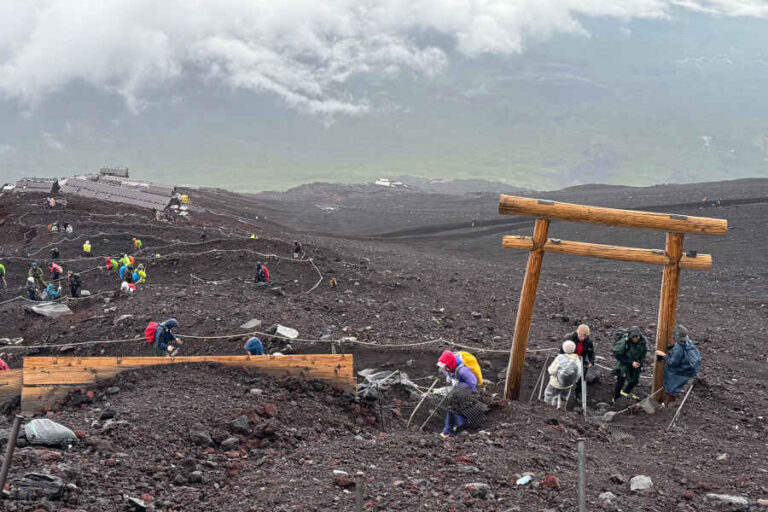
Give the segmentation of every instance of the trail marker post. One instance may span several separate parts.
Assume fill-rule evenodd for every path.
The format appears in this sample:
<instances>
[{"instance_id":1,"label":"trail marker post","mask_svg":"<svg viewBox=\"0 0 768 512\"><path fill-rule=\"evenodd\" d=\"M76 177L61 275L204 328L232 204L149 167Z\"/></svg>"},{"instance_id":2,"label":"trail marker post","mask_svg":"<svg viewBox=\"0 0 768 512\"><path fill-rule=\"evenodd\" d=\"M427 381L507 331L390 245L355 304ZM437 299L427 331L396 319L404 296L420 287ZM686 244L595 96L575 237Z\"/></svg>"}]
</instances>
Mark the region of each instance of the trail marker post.
<instances>
[{"instance_id":1,"label":"trail marker post","mask_svg":"<svg viewBox=\"0 0 768 512\"><path fill-rule=\"evenodd\" d=\"M523 370L533 310L544 253L551 252L660 265L664 265L657 325L656 348L663 351L672 342L672 332L675 322L681 268L705 270L711 268L712 258L709 254L683 253L684 233L722 235L727 232L727 220L710 218L588 206L514 196L500 195L499 213L504 214L536 217L533 237L515 236L503 236L503 248L529 250L529 255L519 303L505 386L505 398L518 400L522 383ZM546 237L551 219L615 226L666 231L666 250L645 249L560 240ZM656 361L654 368L653 393L663 386L663 361Z\"/></svg>"}]
</instances>

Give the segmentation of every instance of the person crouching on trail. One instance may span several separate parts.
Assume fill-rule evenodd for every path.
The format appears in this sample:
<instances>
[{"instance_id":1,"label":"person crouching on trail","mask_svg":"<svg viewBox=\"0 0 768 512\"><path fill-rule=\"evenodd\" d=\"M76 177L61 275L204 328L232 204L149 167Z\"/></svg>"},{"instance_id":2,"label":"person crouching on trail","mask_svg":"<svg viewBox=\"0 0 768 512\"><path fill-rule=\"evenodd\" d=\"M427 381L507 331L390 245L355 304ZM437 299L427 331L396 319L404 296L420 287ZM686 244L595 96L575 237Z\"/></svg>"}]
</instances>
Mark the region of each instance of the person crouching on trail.
<instances>
[{"instance_id":1,"label":"person crouching on trail","mask_svg":"<svg viewBox=\"0 0 768 512\"><path fill-rule=\"evenodd\" d=\"M548 404L554 406L559 409L561 405L566 405L572 388L579 381L582 376L581 364L579 360L579 356L575 353L576 345L572 340L566 339L562 345L562 353L557 356L553 362L548 368L550 379L545 391L544 401Z\"/></svg>"},{"instance_id":2,"label":"person crouching on trail","mask_svg":"<svg viewBox=\"0 0 768 512\"><path fill-rule=\"evenodd\" d=\"M177 349L171 343L176 342L179 346L183 342L174 335L173 329L177 328L179 324L175 318L170 318L157 326L157 330L155 336L154 350L156 356L163 357L176 354Z\"/></svg>"},{"instance_id":3,"label":"person crouching on trail","mask_svg":"<svg viewBox=\"0 0 768 512\"><path fill-rule=\"evenodd\" d=\"M56 300L60 297L61 293L61 287L56 287L53 283L49 283L45 290L41 293L41 299L44 301L51 301Z\"/></svg>"},{"instance_id":4,"label":"person crouching on trail","mask_svg":"<svg viewBox=\"0 0 768 512\"><path fill-rule=\"evenodd\" d=\"M674 346L666 353L660 350L656 350L657 358L665 360L663 381L664 392L663 403L673 402L681 392L689 380L697 375L701 367L701 355L688 336L688 331L684 326L680 325L673 329Z\"/></svg>"},{"instance_id":5,"label":"person crouching on trail","mask_svg":"<svg viewBox=\"0 0 768 512\"><path fill-rule=\"evenodd\" d=\"M260 262L256 262L256 268L255 283L270 283L271 281L268 268Z\"/></svg>"},{"instance_id":6,"label":"person crouching on trail","mask_svg":"<svg viewBox=\"0 0 768 512\"><path fill-rule=\"evenodd\" d=\"M462 387L471 392L477 391L478 379L469 367L463 365L458 362L455 354L447 350L443 352L438 361L437 366L447 374L458 386ZM440 436L446 438L451 437L456 434L458 429L468 424L468 419L455 412L449 410L446 416L444 428Z\"/></svg>"},{"instance_id":7,"label":"person crouching on trail","mask_svg":"<svg viewBox=\"0 0 768 512\"><path fill-rule=\"evenodd\" d=\"M638 383L647 351L647 340L639 327L634 326L629 329L625 335L618 340L614 346L613 353L617 360L617 365L613 372L617 379L614 392L614 402L621 396L630 397L639 401L639 396L630 393Z\"/></svg>"}]
</instances>

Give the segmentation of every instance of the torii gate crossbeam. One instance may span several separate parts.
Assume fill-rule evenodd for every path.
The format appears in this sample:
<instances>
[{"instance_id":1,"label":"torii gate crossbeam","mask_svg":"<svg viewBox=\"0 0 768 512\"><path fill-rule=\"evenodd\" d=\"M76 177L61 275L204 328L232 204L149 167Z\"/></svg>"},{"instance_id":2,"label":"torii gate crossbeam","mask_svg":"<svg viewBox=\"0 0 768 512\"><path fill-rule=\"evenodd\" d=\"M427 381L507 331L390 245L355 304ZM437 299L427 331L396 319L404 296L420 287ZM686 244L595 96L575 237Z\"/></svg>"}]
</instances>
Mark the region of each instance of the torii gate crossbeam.
<instances>
[{"instance_id":1,"label":"torii gate crossbeam","mask_svg":"<svg viewBox=\"0 0 768 512\"><path fill-rule=\"evenodd\" d=\"M680 268L707 269L712 265L711 255L691 253L683 255L684 233L710 234L723 235L727 230L727 220L719 219L588 206L513 196L501 195L499 203L499 213L537 217L532 237L504 236L503 247L530 250L519 303L505 386L505 398L518 400L522 381L524 363L533 310L544 253L552 252L664 265L657 325L656 348L664 351L672 339L672 330L675 324L680 274ZM665 251L566 241L547 238L550 219L645 229L667 231ZM653 393L663 386L663 362L656 361L654 368Z\"/></svg>"}]
</instances>

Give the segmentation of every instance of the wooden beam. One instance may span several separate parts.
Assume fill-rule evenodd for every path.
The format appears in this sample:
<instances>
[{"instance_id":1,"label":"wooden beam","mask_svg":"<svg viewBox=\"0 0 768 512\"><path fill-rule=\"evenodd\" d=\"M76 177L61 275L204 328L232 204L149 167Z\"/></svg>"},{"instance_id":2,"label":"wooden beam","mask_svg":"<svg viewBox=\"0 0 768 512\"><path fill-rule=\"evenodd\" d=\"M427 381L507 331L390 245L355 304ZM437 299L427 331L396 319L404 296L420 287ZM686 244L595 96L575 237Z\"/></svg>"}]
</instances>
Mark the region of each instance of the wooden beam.
<instances>
[{"instance_id":1,"label":"wooden beam","mask_svg":"<svg viewBox=\"0 0 768 512\"><path fill-rule=\"evenodd\" d=\"M519 303L512 346L507 371L505 387L505 398L512 400L517 400L521 389L524 364L530 327L544 252L543 248L546 241L550 220L538 218L535 223L533 238L533 247L529 255Z\"/></svg>"},{"instance_id":2,"label":"wooden beam","mask_svg":"<svg viewBox=\"0 0 768 512\"><path fill-rule=\"evenodd\" d=\"M16 369L12 370L0 371L0 404L7 402L17 396L21 395L22 381L22 369Z\"/></svg>"},{"instance_id":3,"label":"wooden beam","mask_svg":"<svg viewBox=\"0 0 768 512\"><path fill-rule=\"evenodd\" d=\"M637 228L662 230L670 232L681 233L716 234L721 235L727 232L727 220L714 218L694 217L683 215L625 210L581 205L507 195L501 195L499 203L499 214L507 214L529 216L551 219L559 219L568 221Z\"/></svg>"},{"instance_id":4,"label":"wooden beam","mask_svg":"<svg viewBox=\"0 0 768 512\"><path fill-rule=\"evenodd\" d=\"M657 322L656 349L667 352L666 347L672 344L672 331L675 326L680 276L680 268L679 263L682 253L683 240L684 234L668 233L666 240L666 250L671 260L669 264L665 266L662 280L658 318ZM664 361L659 361L654 355L654 379L652 392L654 393L663 387Z\"/></svg>"},{"instance_id":5,"label":"wooden beam","mask_svg":"<svg viewBox=\"0 0 768 512\"><path fill-rule=\"evenodd\" d=\"M560 240L548 238L544 246L544 252L569 254L583 256L662 265L668 265L671 261L668 255L663 251L659 250L636 248ZM681 268L702 270L712 268L712 257L708 254L697 254L693 256L682 255L680 262ZM503 237L503 248L530 250L534 247L532 237L508 235Z\"/></svg>"},{"instance_id":6,"label":"wooden beam","mask_svg":"<svg viewBox=\"0 0 768 512\"><path fill-rule=\"evenodd\" d=\"M112 378L123 371L150 366L189 363L212 362L230 366L248 367L265 374L277 377L293 376L318 379L353 393L356 388L356 379L354 373L353 356L348 354L302 354L282 356L199 356L165 357L27 357L24 362L22 398L22 407L25 412L36 412L62 398L73 388L87 386L101 380Z\"/></svg>"}]
</instances>

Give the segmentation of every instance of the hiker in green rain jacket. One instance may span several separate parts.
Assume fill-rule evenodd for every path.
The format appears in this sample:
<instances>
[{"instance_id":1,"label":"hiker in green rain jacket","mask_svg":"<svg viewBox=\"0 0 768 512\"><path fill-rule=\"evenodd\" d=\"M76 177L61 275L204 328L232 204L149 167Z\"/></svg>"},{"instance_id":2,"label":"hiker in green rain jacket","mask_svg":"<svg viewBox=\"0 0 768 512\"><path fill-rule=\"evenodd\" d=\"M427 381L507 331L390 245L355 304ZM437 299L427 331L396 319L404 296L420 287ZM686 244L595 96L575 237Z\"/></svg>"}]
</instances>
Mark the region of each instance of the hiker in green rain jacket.
<instances>
[{"instance_id":1,"label":"hiker in green rain jacket","mask_svg":"<svg viewBox=\"0 0 768 512\"><path fill-rule=\"evenodd\" d=\"M617 360L617 366L613 373L617 378L614 393L614 401L620 397L618 396L630 397L637 400L639 396L630 393L638 383L647 351L647 340L639 327L633 326L628 330L626 334L615 343L613 353Z\"/></svg>"}]
</instances>

